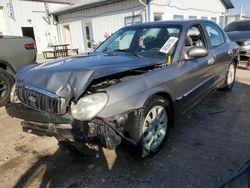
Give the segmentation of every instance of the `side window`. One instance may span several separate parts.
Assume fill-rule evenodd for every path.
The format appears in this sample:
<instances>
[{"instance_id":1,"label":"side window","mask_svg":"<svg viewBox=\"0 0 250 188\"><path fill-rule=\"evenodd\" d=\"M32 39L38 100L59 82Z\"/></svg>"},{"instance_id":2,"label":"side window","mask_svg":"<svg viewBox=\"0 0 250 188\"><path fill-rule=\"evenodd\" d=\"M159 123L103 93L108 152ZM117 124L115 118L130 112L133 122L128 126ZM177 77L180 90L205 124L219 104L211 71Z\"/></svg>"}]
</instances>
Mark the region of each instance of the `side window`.
<instances>
[{"instance_id":1,"label":"side window","mask_svg":"<svg viewBox=\"0 0 250 188\"><path fill-rule=\"evenodd\" d=\"M192 26L194 27L189 28L187 34L187 36L185 44L186 47L195 46L202 47L206 47L205 43L204 38L200 29L198 26Z\"/></svg>"},{"instance_id":2,"label":"side window","mask_svg":"<svg viewBox=\"0 0 250 188\"><path fill-rule=\"evenodd\" d=\"M162 21L163 19L163 13L156 13L155 11L154 16L154 21Z\"/></svg>"},{"instance_id":3,"label":"side window","mask_svg":"<svg viewBox=\"0 0 250 188\"><path fill-rule=\"evenodd\" d=\"M211 17L211 21L215 22L216 24L217 22L217 18L215 17Z\"/></svg>"},{"instance_id":4,"label":"side window","mask_svg":"<svg viewBox=\"0 0 250 188\"><path fill-rule=\"evenodd\" d=\"M173 20L184 20L184 16L182 15L173 15Z\"/></svg>"},{"instance_id":5,"label":"side window","mask_svg":"<svg viewBox=\"0 0 250 188\"><path fill-rule=\"evenodd\" d=\"M215 25L208 23L206 23L205 26L205 28L208 34L209 40L212 46L213 47L217 47L225 43L225 40L224 35L221 29Z\"/></svg>"},{"instance_id":6,"label":"side window","mask_svg":"<svg viewBox=\"0 0 250 188\"><path fill-rule=\"evenodd\" d=\"M196 20L197 18L197 16L189 16L188 19L191 20Z\"/></svg>"},{"instance_id":7,"label":"side window","mask_svg":"<svg viewBox=\"0 0 250 188\"><path fill-rule=\"evenodd\" d=\"M125 26L128 26L142 23L142 15L135 15L137 16L132 16L126 17L124 18Z\"/></svg>"}]
</instances>

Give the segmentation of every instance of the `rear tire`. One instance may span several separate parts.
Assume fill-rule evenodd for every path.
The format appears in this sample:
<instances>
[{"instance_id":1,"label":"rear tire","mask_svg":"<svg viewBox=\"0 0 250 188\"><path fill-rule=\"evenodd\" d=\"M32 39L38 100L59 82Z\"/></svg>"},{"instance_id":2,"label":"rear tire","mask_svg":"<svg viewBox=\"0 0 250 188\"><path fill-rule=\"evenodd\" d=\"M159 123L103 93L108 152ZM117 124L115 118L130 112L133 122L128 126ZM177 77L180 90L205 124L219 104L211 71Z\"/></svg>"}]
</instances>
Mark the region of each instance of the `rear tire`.
<instances>
[{"instance_id":1,"label":"rear tire","mask_svg":"<svg viewBox=\"0 0 250 188\"><path fill-rule=\"evenodd\" d=\"M236 72L236 67L235 63L231 63L228 70L226 77L225 83L225 87L221 89L228 91L230 91L233 87L235 82Z\"/></svg>"},{"instance_id":2,"label":"rear tire","mask_svg":"<svg viewBox=\"0 0 250 188\"><path fill-rule=\"evenodd\" d=\"M141 118L140 127L140 132L141 138L137 148L137 152L139 155L139 157L144 158L151 157L160 151L161 149L165 144L169 133L169 129L172 125L172 111L170 107L169 101L162 97L158 96L155 96L149 100L144 106L144 112Z\"/></svg>"},{"instance_id":3,"label":"rear tire","mask_svg":"<svg viewBox=\"0 0 250 188\"><path fill-rule=\"evenodd\" d=\"M0 68L0 107L4 106L5 105L10 102L10 95L12 87L14 83L14 78L8 73L4 70L1 70Z\"/></svg>"}]
</instances>

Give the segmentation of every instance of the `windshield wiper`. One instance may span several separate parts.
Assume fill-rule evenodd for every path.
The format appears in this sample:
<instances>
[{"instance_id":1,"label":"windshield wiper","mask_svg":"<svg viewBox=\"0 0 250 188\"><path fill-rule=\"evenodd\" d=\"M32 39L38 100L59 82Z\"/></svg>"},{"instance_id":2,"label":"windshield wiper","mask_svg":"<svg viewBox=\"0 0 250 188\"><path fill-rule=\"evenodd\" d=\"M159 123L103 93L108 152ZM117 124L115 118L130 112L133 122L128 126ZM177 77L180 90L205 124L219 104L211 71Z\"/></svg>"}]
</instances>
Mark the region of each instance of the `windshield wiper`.
<instances>
[{"instance_id":1,"label":"windshield wiper","mask_svg":"<svg viewBox=\"0 0 250 188\"><path fill-rule=\"evenodd\" d=\"M112 52L125 52L125 53L139 57L143 57L139 55L135 52L129 51L131 50L123 49L117 49Z\"/></svg>"}]
</instances>

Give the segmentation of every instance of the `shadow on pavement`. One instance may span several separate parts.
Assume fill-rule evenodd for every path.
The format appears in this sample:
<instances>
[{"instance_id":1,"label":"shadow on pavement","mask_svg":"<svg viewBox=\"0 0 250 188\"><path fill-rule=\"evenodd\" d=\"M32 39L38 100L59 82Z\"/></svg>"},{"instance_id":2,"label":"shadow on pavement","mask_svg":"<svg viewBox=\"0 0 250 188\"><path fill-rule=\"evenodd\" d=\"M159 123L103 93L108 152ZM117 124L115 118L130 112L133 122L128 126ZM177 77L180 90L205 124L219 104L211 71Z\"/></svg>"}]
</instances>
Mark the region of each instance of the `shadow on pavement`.
<instances>
[{"instance_id":1,"label":"shadow on pavement","mask_svg":"<svg viewBox=\"0 0 250 188\"><path fill-rule=\"evenodd\" d=\"M137 184L138 186L141 185L140 179L132 177L129 175L121 175L118 168L125 169L121 166L129 162L131 166L130 170L139 170L143 162L137 158L132 155L130 150L125 145L121 145L114 151L109 151L102 148L98 148L98 152L94 149L90 149L84 148L84 152L85 156L77 157L60 149L57 150L54 155L43 156L39 158L37 162L29 169L26 172L19 180L14 187L18 188L23 187L28 187L34 184L35 181L38 181L38 187L64 187L71 188L75 187L96 186L103 186L110 187L110 185L117 187L120 183L120 178L124 182L129 181L128 185L133 186Z\"/></svg>"},{"instance_id":2,"label":"shadow on pavement","mask_svg":"<svg viewBox=\"0 0 250 188\"><path fill-rule=\"evenodd\" d=\"M214 187L215 188L249 188L250 186L250 159L243 163L238 170L231 174L221 178L218 182Z\"/></svg>"}]
</instances>

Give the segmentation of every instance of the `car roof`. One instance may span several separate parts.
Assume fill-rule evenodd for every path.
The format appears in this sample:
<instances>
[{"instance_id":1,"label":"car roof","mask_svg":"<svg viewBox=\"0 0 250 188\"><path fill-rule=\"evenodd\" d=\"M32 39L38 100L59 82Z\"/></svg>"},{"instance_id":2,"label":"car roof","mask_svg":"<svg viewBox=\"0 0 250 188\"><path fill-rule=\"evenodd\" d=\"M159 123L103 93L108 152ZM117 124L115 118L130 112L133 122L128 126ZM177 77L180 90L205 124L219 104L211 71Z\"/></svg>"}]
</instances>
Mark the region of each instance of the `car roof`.
<instances>
[{"instance_id":1,"label":"car roof","mask_svg":"<svg viewBox=\"0 0 250 188\"><path fill-rule=\"evenodd\" d=\"M234 23L241 23L250 22L250 20L237 20L239 21L234 21L229 24Z\"/></svg>"},{"instance_id":2,"label":"car roof","mask_svg":"<svg viewBox=\"0 0 250 188\"><path fill-rule=\"evenodd\" d=\"M197 20L172 20L162 21L152 22L148 22L140 24L138 24L125 27L128 28L134 28L139 27L137 28L146 26L148 27L153 26L151 27L155 26L172 25L180 25L184 26L185 25L189 25L195 23L199 23L208 22L215 23L209 20L199 19L195 19Z\"/></svg>"}]
</instances>

